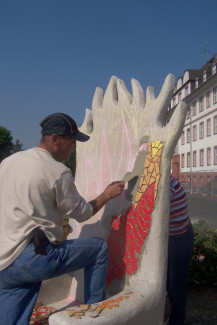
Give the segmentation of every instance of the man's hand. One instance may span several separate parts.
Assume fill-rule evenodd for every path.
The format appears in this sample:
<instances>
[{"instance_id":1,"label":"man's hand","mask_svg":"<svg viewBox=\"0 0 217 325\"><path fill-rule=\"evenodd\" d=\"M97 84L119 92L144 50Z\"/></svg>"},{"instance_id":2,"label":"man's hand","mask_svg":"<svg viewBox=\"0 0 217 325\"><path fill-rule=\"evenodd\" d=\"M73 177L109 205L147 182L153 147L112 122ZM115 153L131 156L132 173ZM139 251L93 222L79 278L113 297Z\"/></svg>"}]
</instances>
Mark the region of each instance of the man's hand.
<instances>
[{"instance_id":1,"label":"man's hand","mask_svg":"<svg viewBox=\"0 0 217 325\"><path fill-rule=\"evenodd\" d=\"M117 182L112 182L111 184L107 186L103 193L99 195L96 199L89 202L92 205L93 209L93 215L97 213L108 201L118 196L123 192L125 185L126 184L122 181L115 181Z\"/></svg>"},{"instance_id":2,"label":"man's hand","mask_svg":"<svg viewBox=\"0 0 217 325\"><path fill-rule=\"evenodd\" d=\"M104 192L107 197L108 195L108 200L112 199L120 195L120 193L121 195L124 189L125 185L126 184L122 181L115 181L117 182L113 182L109 185L108 186L105 190Z\"/></svg>"}]
</instances>

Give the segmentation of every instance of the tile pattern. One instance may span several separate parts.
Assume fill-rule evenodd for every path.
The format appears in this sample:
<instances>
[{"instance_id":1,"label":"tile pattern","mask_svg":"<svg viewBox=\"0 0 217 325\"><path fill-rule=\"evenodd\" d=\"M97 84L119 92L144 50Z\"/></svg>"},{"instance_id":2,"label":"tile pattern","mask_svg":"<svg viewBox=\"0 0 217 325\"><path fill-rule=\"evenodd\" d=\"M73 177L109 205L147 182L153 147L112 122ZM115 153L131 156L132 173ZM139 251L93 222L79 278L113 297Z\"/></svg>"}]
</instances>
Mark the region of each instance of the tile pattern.
<instances>
[{"instance_id":1,"label":"tile pattern","mask_svg":"<svg viewBox=\"0 0 217 325\"><path fill-rule=\"evenodd\" d=\"M144 171L141 177L139 189L136 195L135 201L124 215L112 217L111 225L112 227L107 241L109 248L109 261L107 277L107 285L109 285L114 278L121 280L125 274L133 274L138 268L138 260L142 245L150 229L151 215L154 208L154 203L156 199L157 195L158 184L160 179L160 162L163 146L161 141L156 141L147 143L147 148L148 152L146 158L144 166Z\"/></svg>"},{"instance_id":2,"label":"tile pattern","mask_svg":"<svg viewBox=\"0 0 217 325\"><path fill-rule=\"evenodd\" d=\"M56 309L50 306L43 305L43 306L34 309L32 315L31 319L29 324L34 325L47 325L49 324L48 321L49 316L57 311Z\"/></svg>"}]
</instances>

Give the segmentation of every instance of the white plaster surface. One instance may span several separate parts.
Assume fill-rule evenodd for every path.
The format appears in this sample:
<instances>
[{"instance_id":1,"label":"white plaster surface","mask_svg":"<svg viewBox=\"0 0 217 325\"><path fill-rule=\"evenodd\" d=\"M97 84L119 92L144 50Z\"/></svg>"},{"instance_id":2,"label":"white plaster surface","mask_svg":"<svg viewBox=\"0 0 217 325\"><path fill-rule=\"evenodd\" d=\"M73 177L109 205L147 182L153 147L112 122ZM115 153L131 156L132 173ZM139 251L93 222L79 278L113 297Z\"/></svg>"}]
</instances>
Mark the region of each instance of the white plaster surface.
<instances>
[{"instance_id":1,"label":"white plaster surface","mask_svg":"<svg viewBox=\"0 0 217 325\"><path fill-rule=\"evenodd\" d=\"M111 310L105 309L98 318L83 317L82 319L69 318L65 310L53 315L49 318L49 325L80 324L138 324L155 325L162 324L165 298L165 287L167 254L169 198L170 161L183 128L186 112L186 105L181 101L177 107L169 123L163 128L164 115L172 98L176 78L170 74L166 79L159 95L156 99L153 87L148 87L145 98L141 85L132 78L132 95L128 92L123 81L113 76L105 93L100 88L96 88L91 111L87 110L84 122L80 129L91 137L87 143L77 143L77 157L76 184L80 192L87 200L91 200L102 192L108 184L114 181L123 179L127 172L132 171L140 145L140 141L144 136L148 136L150 142L162 140L163 149L160 168L161 176L158 188L158 192L152 217L150 232L145 241L144 246L139 258L139 270L132 275L124 278L120 287L134 292L129 299L121 302L119 307ZM111 201L96 215L87 222L83 224L72 222L74 237L97 236L106 240L110 231L111 216L119 215L127 209L129 204L123 195L122 196ZM75 289L76 281L72 282L70 292L75 294L76 299L82 299L83 288L79 279L79 286ZM116 296L121 296L120 289Z\"/></svg>"}]
</instances>

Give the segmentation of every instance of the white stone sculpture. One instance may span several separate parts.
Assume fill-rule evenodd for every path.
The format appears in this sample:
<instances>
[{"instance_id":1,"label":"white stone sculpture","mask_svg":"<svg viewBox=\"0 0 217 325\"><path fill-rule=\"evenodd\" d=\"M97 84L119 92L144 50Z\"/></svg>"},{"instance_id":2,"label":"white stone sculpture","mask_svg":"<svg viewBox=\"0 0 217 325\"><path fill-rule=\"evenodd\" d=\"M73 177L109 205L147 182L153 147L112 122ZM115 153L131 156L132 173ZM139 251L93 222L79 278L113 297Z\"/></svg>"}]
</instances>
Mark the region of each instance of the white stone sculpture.
<instances>
[{"instance_id":1,"label":"white stone sculpture","mask_svg":"<svg viewBox=\"0 0 217 325\"><path fill-rule=\"evenodd\" d=\"M74 318L70 318L64 310L49 317L49 325L78 324L140 324L153 325L162 324L165 299L165 287L167 259L169 200L170 161L183 128L186 114L186 105L182 102L177 106L169 122L164 126L165 116L172 97L176 79L170 73L165 81L159 96L155 98L153 87L148 87L145 98L142 88L136 80L132 78L132 97L126 88L124 82L116 77L112 77L105 93L100 88L96 89L91 110L87 110L84 122L80 130L90 135L90 141L77 144L76 184L80 193L89 201L102 192L107 185L113 181L124 179L126 183L126 190L122 196L111 201L96 215L84 224L72 223L74 237L95 236L103 238L109 243L109 264L107 280L107 293L110 300L114 301L119 298L119 307L103 310L99 317L92 319L87 315L78 320ZM78 281L77 290L72 280L71 296L73 291L76 299L82 299L80 285L82 281Z\"/></svg>"}]
</instances>

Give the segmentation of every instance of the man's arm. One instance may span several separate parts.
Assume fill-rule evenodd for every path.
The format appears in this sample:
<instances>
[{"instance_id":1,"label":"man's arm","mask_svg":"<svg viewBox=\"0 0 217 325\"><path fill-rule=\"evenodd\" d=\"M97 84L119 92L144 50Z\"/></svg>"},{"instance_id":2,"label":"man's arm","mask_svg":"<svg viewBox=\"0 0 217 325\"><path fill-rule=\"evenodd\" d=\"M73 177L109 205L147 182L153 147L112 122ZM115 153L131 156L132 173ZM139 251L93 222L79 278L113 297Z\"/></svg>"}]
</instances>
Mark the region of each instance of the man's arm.
<instances>
[{"instance_id":1,"label":"man's arm","mask_svg":"<svg viewBox=\"0 0 217 325\"><path fill-rule=\"evenodd\" d=\"M105 189L103 193L102 193L95 199L89 202L92 205L93 209L93 214L91 215L94 215L110 200L118 196L123 192L125 185L126 184L122 181L118 181L112 183Z\"/></svg>"}]
</instances>

